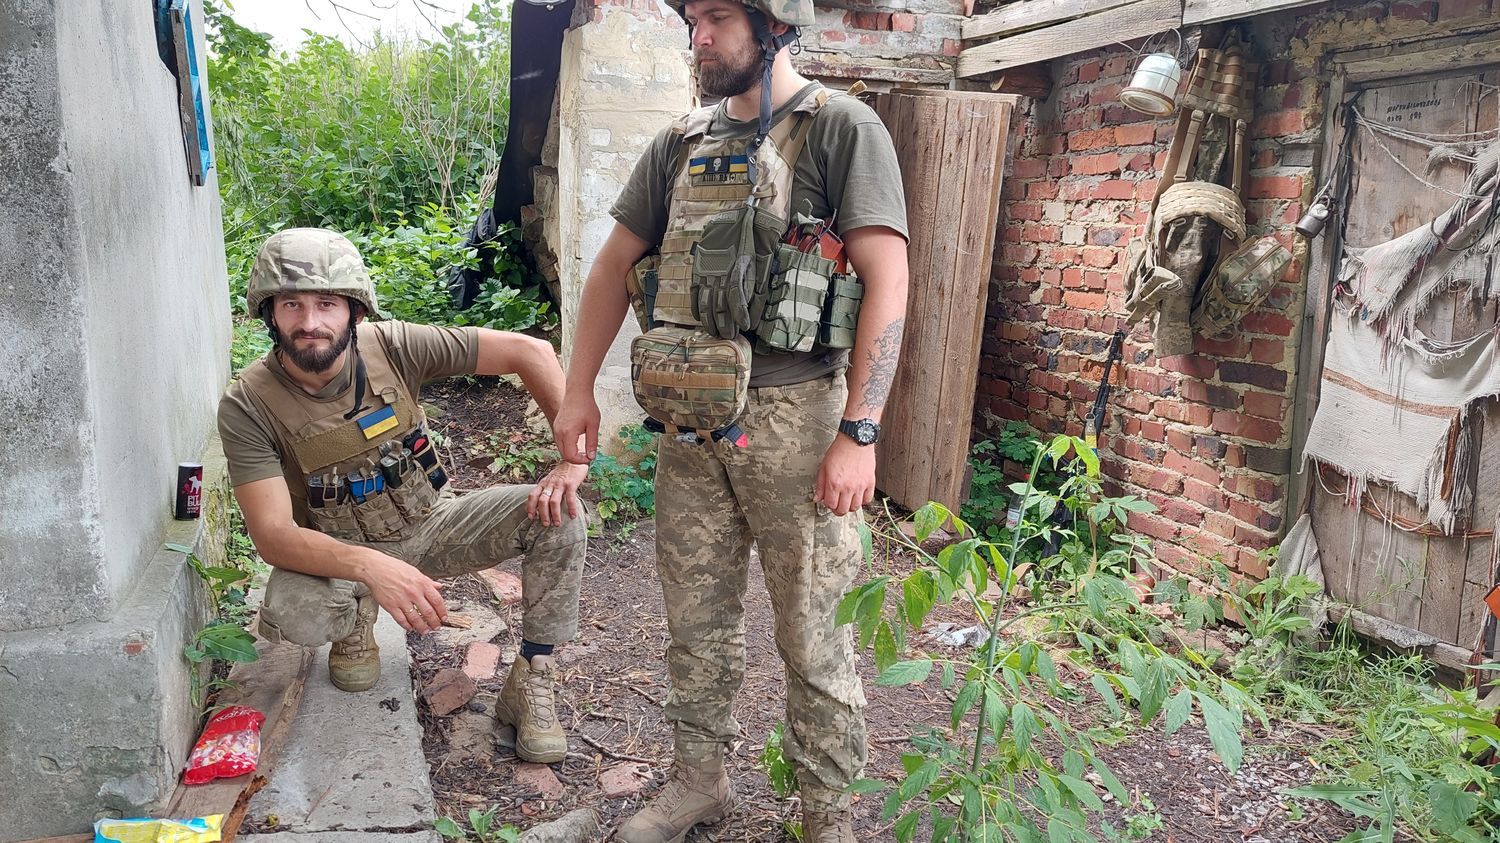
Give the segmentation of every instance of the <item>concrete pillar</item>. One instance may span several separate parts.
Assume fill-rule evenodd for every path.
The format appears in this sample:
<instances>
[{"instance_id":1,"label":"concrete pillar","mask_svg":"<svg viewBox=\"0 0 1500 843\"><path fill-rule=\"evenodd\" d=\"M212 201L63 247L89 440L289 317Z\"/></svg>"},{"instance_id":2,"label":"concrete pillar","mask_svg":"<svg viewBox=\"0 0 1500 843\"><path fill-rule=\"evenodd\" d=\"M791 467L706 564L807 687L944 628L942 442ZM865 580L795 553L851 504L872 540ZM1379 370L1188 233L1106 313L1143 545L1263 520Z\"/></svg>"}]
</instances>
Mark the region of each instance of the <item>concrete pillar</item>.
<instances>
[{"instance_id":1,"label":"concrete pillar","mask_svg":"<svg viewBox=\"0 0 1500 843\"><path fill-rule=\"evenodd\" d=\"M548 241L555 245L562 296L563 354L571 356L579 298L594 258L615 223L608 213L638 158L655 134L692 107L686 27L666 3L637 1L628 6L604 3L579 11L586 21L568 32L564 41L556 124L555 213L545 214ZM630 339L639 333L634 320L628 318L607 358L595 390L603 416L601 447L618 441L614 435L623 426L639 422L643 416L630 390L628 352ZM538 181L538 202L547 186Z\"/></svg>"},{"instance_id":2,"label":"concrete pillar","mask_svg":"<svg viewBox=\"0 0 1500 843\"><path fill-rule=\"evenodd\" d=\"M229 320L217 181L195 188L189 180L179 119L176 81L158 56L151 3L62 4L52 0L0 0L0 293L0 406L6 410L7 447L0 449L0 741L0 842L81 831L100 813L144 811L171 790L195 726L181 646L205 619L201 589L179 554L163 553L178 462L201 459L228 367ZM172 540L200 544L201 524L177 525Z\"/></svg>"}]
</instances>

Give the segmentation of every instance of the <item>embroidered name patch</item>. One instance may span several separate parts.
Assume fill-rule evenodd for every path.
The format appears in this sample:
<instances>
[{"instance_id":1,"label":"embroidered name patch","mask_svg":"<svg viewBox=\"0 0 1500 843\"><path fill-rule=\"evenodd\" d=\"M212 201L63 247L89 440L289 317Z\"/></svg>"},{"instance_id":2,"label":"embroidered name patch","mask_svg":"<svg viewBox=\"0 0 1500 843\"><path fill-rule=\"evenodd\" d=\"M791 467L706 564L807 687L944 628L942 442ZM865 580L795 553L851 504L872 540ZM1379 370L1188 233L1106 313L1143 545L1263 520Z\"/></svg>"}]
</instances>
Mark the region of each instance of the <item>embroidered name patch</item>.
<instances>
[{"instance_id":1,"label":"embroidered name patch","mask_svg":"<svg viewBox=\"0 0 1500 843\"><path fill-rule=\"evenodd\" d=\"M698 182L742 182L747 179L748 169L748 155L725 155L723 156L708 156L691 158L689 162L689 174Z\"/></svg>"},{"instance_id":2,"label":"embroidered name patch","mask_svg":"<svg viewBox=\"0 0 1500 843\"><path fill-rule=\"evenodd\" d=\"M365 438L370 440L395 428L398 423L393 407L387 405L356 420Z\"/></svg>"}]
</instances>

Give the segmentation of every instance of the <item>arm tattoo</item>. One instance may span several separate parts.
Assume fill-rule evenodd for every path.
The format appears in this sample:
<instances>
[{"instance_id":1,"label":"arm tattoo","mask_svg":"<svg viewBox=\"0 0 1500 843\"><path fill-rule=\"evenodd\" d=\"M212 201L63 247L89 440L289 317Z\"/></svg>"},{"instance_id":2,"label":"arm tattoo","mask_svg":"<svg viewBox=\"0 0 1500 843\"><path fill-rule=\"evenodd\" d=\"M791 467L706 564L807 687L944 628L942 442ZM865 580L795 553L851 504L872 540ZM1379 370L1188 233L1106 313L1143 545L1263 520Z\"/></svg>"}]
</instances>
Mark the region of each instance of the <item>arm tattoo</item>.
<instances>
[{"instance_id":1,"label":"arm tattoo","mask_svg":"<svg viewBox=\"0 0 1500 843\"><path fill-rule=\"evenodd\" d=\"M904 318L898 318L889 323L874 343L874 348L867 352L869 371L862 398L864 405L873 410L881 409L888 398L894 377L899 356L904 328Z\"/></svg>"}]
</instances>

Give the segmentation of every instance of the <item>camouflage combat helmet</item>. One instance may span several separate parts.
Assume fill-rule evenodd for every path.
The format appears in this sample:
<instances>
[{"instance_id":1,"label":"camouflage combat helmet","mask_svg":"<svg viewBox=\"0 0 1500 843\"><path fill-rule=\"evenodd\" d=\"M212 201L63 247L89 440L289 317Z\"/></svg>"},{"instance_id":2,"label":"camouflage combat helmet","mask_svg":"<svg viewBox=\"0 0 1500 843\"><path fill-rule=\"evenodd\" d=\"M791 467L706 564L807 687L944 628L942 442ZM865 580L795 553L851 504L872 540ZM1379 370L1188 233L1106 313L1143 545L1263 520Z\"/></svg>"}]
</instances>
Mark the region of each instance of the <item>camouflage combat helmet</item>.
<instances>
[{"instance_id":1,"label":"camouflage combat helmet","mask_svg":"<svg viewBox=\"0 0 1500 843\"><path fill-rule=\"evenodd\" d=\"M812 25L814 21L814 8L812 0L739 0L743 5L760 11L774 20L796 27ZM684 7L687 0L667 0L668 4L680 14L684 14Z\"/></svg>"},{"instance_id":2,"label":"camouflage combat helmet","mask_svg":"<svg viewBox=\"0 0 1500 843\"><path fill-rule=\"evenodd\" d=\"M373 283L361 256L354 244L338 232L314 228L293 228L278 232L267 239L253 264L247 288L247 313L257 315L262 303L278 293L305 292L336 294L350 298L362 304L371 316L379 315Z\"/></svg>"}]
</instances>

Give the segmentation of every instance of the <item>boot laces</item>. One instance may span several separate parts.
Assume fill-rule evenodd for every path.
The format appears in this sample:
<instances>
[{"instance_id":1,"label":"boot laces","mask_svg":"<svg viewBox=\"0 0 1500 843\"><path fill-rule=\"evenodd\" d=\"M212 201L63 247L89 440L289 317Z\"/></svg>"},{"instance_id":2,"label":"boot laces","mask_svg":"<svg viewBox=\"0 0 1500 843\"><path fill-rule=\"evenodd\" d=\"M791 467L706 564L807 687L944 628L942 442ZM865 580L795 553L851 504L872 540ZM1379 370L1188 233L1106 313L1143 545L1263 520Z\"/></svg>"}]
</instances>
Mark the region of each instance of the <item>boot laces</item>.
<instances>
[{"instance_id":1,"label":"boot laces","mask_svg":"<svg viewBox=\"0 0 1500 843\"><path fill-rule=\"evenodd\" d=\"M532 713L542 728L549 728L556 719L555 702L550 671L543 673L529 670L525 681L521 683L521 691Z\"/></svg>"}]
</instances>

